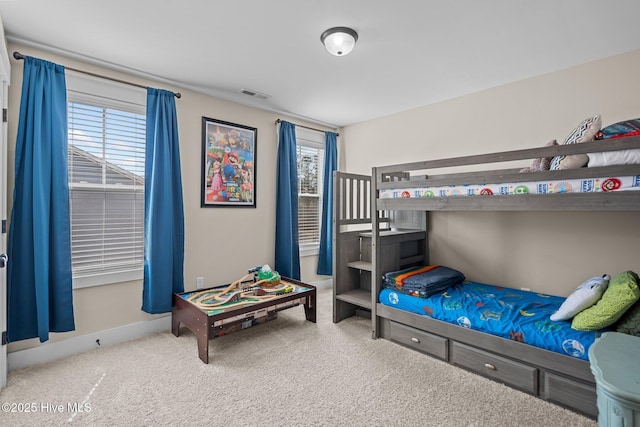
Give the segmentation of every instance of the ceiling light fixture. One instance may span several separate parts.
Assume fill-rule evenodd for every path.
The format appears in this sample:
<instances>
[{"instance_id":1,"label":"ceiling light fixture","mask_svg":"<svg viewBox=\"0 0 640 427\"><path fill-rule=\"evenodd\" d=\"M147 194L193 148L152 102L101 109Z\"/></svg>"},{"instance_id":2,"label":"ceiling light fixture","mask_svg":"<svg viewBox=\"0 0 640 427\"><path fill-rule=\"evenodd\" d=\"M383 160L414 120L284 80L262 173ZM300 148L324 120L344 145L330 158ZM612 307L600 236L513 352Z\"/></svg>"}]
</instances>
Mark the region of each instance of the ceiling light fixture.
<instances>
[{"instance_id":1,"label":"ceiling light fixture","mask_svg":"<svg viewBox=\"0 0 640 427\"><path fill-rule=\"evenodd\" d=\"M353 29L345 27L334 27L323 32L320 38L329 53L335 56L344 56L350 53L354 48L359 35Z\"/></svg>"}]
</instances>

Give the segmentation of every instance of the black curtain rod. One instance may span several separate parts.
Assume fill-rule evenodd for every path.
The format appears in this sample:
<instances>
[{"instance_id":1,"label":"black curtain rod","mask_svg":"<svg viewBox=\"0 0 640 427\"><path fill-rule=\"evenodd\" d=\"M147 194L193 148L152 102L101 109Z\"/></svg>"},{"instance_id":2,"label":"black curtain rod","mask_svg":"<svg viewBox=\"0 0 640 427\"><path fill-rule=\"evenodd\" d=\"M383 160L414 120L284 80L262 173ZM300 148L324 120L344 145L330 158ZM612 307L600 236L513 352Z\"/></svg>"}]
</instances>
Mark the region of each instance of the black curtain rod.
<instances>
[{"instance_id":1,"label":"black curtain rod","mask_svg":"<svg viewBox=\"0 0 640 427\"><path fill-rule=\"evenodd\" d=\"M322 132L324 133L325 131L318 129L302 125L296 124L295 124L296 126L304 128L315 131ZM281 119L277 119L275 122L276 125L282 122L282 120ZM336 133L337 136L339 136L339 133Z\"/></svg>"},{"instance_id":2,"label":"black curtain rod","mask_svg":"<svg viewBox=\"0 0 640 427\"><path fill-rule=\"evenodd\" d=\"M146 86L131 82L91 72L77 69L65 66L65 69L71 70L77 72L92 76L109 80L133 86L139 87L145 89L148 87ZM24 60L25 56L17 51L13 51L13 57L17 60ZM181 98L181 94L178 92L172 92L176 98Z\"/></svg>"}]
</instances>

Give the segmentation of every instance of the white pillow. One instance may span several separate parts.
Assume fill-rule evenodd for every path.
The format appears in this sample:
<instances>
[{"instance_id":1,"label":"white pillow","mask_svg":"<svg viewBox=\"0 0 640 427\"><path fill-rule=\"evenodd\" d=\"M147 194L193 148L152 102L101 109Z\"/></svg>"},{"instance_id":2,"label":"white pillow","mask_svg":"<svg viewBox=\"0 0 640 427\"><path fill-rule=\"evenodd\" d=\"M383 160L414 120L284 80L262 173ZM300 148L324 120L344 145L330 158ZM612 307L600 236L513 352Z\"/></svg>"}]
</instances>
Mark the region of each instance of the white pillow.
<instances>
[{"instance_id":1,"label":"white pillow","mask_svg":"<svg viewBox=\"0 0 640 427\"><path fill-rule=\"evenodd\" d=\"M588 153L589 160L588 165L590 167L596 167L613 165L636 164L640 163L640 149L631 149L627 150L613 151L608 152Z\"/></svg>"},{"instance_id":2,"label":"white pillow","mask_svg":"<svg viewBox=\"0 0 640 427\"><path fill-rule=\"evenodd\" d=\"M584 282L566 299L557 312L550 316L551 321L560 321L572 319L578 313L594 305L600 299L607 288L610 279L609 275L606 274L600 277L594 277Z\"/></svg>"}]
</instances>

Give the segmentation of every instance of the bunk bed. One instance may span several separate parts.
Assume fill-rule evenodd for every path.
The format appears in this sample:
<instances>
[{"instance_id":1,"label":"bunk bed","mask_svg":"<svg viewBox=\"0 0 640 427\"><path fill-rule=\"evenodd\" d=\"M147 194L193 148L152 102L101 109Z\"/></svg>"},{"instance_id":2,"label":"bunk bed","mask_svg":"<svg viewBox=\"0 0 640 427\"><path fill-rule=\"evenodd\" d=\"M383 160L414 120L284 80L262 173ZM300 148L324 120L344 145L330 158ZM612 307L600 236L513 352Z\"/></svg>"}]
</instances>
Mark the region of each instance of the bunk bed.
<instances>
[{"instance_id":1,"label":"bunk bed","mask_svg":"<svg viewBox=\"0 0 640 427\"><path fill-rule=\"evenodd\" d=\"M538 397L595 418L597 414L595 381L587 360L574 357L450 323L380 303L378 298L383 290L382 275L409 265L427 265L429 261L426 222L425 218L409 221L415 228L410 231L421 239L406 263L401 262L400 249L388 250L385 242L396 232L405 232L402 228L409 213L423 214L434 211L640 211L640 164L621 164L560 170L545 170L523 173L520 168L499 168L503 162L519 162L561 156L640 150L640 135L601 141L596 141L407 163L372 168L369 193L350 190L339 171L334 177L334 185L342 187L334 201L334 248L337 256L334 260L334 322L352 314L371 315L372 338L382 337L472 371ZM352 223L365 224L370 221L370 230L360 233L360 248L353 242L347 252L341 244ZM355 209L368 201L372 204L369 212ZM350 261L356 253L360 254L361 262ZM396 216L403 220L394 224ZM496 168L487 170L487 165Z\"/></svg>"}]
</instances>

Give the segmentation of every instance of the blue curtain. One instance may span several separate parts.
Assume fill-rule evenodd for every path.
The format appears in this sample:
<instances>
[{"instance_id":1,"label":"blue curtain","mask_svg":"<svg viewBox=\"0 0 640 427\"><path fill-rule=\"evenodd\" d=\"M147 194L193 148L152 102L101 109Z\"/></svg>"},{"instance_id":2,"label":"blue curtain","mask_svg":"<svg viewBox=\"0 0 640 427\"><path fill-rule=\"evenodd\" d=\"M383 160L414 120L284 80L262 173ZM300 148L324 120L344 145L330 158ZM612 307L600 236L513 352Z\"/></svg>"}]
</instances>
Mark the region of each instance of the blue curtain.
<instances>
[{"instance_id":1,"label":"blue curtain","mask_svg":"<svg viewBox=\"0 0 640 427\"><path fill-rule=\"evenodd\" d=\"M295 125L285 121L281 121L279 131L277 161L276 194L276 225L275 248L275 258L274 269L282 275L293 279L300 280L299 237L298 226L298 192Z\"/></svg>"},{"instance_id":2,"label":"blue curtain","mask_svg":"<svg viewBox=\"0 0 640 427\"><path fill-rule=\"evenodd\" d=\"M24 63L23 80L16 145L14 190L9 237L8 253L10 258L8 265L7 318L8 325L7 336L9 341L38 337L43 342L49 340L49 332L67 332L75 329L73 313L69 199L67 153L67 104L64 66L26 56Z\"/></svg>"},{"instance_id":3,"label":"blue curtain","mask_svg":"<svg viewBox=\"0 0 640 427\"><path fill-rule=\"evenodd\" d=\"M172 311L172 296L174 292L184 292L184 215L177 120L174 93L164 90L147 88L145 182L144 264L144 274L142 310L149 313L162 313Z\"/></svg>"},{"instance_id":4,"label":"blue curtain","mask_svg":"<svg viewBox=\"0 0 640 427\"><path fill-rule=\"evenodd\" d=\"M337 134L333 132L324 132L326 137L324 163L323 182L322 218L317 275L332 275L332 243L333 227L332 223L333 203L333 172L337 170Z\"/></svg>"}]
</instances>

